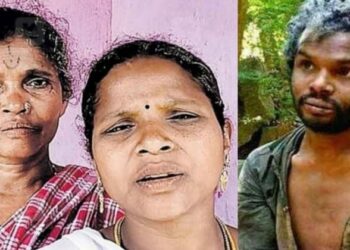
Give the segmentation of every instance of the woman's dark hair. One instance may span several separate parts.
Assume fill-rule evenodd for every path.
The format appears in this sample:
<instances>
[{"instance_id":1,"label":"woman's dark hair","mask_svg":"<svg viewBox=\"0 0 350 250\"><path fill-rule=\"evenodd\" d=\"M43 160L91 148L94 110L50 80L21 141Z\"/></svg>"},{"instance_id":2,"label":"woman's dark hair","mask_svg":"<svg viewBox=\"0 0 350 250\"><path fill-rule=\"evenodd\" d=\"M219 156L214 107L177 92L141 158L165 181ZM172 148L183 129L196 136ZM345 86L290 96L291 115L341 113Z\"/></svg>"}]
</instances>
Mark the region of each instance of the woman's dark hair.
<instances>
[{"instance_id":1,"label":"woman's dark hair","mask_svg":"<svg viewBox=\"0 0 350 250\"><path fill-rule=\"evenodd\" d=\"M225 120L224 115L224 105L221 97L216 78L210 68L199 58L194 55L190 52L176 45L162 41L157 41L137 40L132 42L126 43L116 47L106 53L101 59L96 62L92 68L86 85L83 91L82 110L83 117L85 124L85 128L84 132L87 139L87 149L91 154L91 144L93 127L94 127L93 121L98 100L97 94L100 82L114 66L118 65L135 58L146 57L157 57L173 61L192 76L193 80L198 84L209 99L221 127L223 128Z\"/></svg>"},{"instance_id":2,"label":"woman's dark hair","mask_svg":"<svg viewBox=\"0 0 350 250\"><path fill-rule=\"evenodd\" d=\"M4 7L0 7L0 42L15 37L23 38L30 41L30 43L40 50L54 66L57 71L62 88L63 98L68 100L72 94L71 85L71 78L68 72L68 62L65 44L62 38L54 28L46 21L42 18L33 14L26 12Z\"/></svg>"}]
</instances>

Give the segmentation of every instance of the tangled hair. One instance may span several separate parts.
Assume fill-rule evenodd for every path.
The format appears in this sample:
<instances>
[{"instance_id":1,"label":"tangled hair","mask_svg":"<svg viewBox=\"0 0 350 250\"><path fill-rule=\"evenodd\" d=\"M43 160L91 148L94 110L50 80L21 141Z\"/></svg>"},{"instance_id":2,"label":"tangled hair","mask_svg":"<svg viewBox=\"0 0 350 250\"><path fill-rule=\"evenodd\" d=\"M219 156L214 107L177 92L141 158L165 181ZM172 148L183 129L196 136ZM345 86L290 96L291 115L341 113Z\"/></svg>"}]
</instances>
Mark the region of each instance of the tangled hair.
<instances>
[{"instance_id":1,"label":"tangled hair","mask_svg":"<svg viewBox=\"0 0 350 250\"><path fill-rule=\"evenodd\" d=\"M192 76L193 80L198 84L209 99L221 127L223 128L225 120L224 115L224 105L221 97L216 78L210 68L199 58L194 55L190 52L176 45L163 41L136 40L118 46L107 52L101 59L96 62L92 68L86 85L83 91L82 106L82 113L85 125L84 133L87 140L87 150L91 153L91 147L92 133L94 125L93 122L98 98L97 94L100 82L114 66L124 63L132 59L148 57L156 57L173 61Z\"/></svg>"},{"instance_id":2,"label":"tangled hair","mask_svg":"<svg viewBox=\"0 0 350 250\"><path fill-rule=\"evenodd\" d=\"M72 93L71 84L71 77L68 72L68 62L65 44L62 38L54 28L46 21L42 18L33 14L19 10L4 7L0 7L0 42L16 37L24 38L41 51L46 58L51 62L57 71L62 88L63 98L67 100L71 97Z\"/></svg>"},{"instance_id":3,"label":"tangled hair","mask_svg":"<svg viewBox=\"0 0 350 250\"><path fill-rule=\"evenodd\" d=\"M350 0L306 0L295 17L288 23L288 36L285 50L285 54L289 70L292 71L295 57L298 50L300 39L305 30L308 30L312 36L319 40L321 40L337 32L350 32Z\"/></svg>"}]
</instances>

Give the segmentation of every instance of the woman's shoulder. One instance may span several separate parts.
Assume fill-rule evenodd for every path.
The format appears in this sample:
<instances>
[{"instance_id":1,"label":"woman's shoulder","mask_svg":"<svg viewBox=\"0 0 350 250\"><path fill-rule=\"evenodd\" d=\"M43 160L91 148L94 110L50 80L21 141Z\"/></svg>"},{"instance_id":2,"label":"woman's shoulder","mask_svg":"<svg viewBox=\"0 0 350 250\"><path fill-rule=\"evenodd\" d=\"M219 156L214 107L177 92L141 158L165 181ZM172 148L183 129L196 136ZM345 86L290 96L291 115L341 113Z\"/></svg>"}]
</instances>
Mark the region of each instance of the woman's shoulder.
<instances>
[{"instance_id":1,"label":"woman's shoulder","mask_svg":"<svg viewBox=\"0 0 350 250\"><path fill-rule=\"evenodd\" d=\"M67 179L71 181L83 181L90 184L95 185L97 182L97 177L95 169L88 167L77 165L73 165L59 166L55 164L53 164L53 168L55 173L55 178L51 179L54 180L67 180Z\"/></svg>"}]
</instances>

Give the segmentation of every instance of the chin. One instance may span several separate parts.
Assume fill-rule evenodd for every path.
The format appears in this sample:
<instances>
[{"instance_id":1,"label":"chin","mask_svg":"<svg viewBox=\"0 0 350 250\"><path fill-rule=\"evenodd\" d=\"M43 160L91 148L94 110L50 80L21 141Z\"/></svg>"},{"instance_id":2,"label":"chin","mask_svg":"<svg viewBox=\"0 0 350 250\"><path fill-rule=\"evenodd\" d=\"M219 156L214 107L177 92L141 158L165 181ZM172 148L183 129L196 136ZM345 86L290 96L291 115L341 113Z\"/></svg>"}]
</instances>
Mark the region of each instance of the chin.
<instances>
[{"instance_id":1,"label":"chin","mask_svg":"<svg viewBox=\"0 0 350 250\"><path fill-rule=\"evenodd\" d=\"M337 123L333 121L322 121L308 120L304 119L303 122L305 126L314 132L318 133L331 134L335 134L343 132L350 129L350 124L346 123Z\"/></svg>"},{"instance_id":2,"label":"chin","mask_svg":"<svg viewBox=\"0 0 350 250\"><path fill-rule=\"evenodd\" d=\"M181 204L167 204L169 205L158 206L155 208L153 207L146 212L146 210L144 214L148 216L148 218L153 220L155 221L164 222L173 220L180 217L184 214L189 210L186 206L181 206Z\"/></svg>"},{"instance_id":3,"label":"chin","mask_svg":"<svg viewBox=\"0 0 350 250\"><path fill-rule=\"evenodd\" d=\"M24 143L10 143L1 145L0 151L2 155L8 155L11 157L17 157L15 156L21 157L19 156L25 157L29 157L37 153L38 149L37 145L28 144L23 142Z\"/></svg>"},{"instance_id":4,"label":"chin","mask_svg":"<svg viewBox=\"0 0 350 250\"><path fill-rule=\"evenodd\" d=\"M124 208L127 215L129 210L131 215L131 212L139 217L142 217L146 219L154 221L163 222L170 221L180 217L188 212L191 208L190 201L181 200L175 199L171 200L157 199L159 200L147 201L143 200L136 203L138 205L130 206L131 209Z\"/></svg>"}]
</instances>

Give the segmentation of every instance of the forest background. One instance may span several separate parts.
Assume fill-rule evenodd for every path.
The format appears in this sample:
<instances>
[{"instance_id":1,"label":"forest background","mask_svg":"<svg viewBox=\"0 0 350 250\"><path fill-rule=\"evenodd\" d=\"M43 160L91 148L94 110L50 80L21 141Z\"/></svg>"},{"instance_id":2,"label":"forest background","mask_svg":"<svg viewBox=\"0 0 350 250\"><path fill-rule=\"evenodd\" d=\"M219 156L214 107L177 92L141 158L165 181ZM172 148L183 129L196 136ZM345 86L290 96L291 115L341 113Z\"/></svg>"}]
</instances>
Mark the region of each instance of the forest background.
<instances>
[{"instance_id":1,"label":"forest background","mask_svg":"<svg viewBox=\"0 0 350 250\"><path fill-rule=\"evenodd\" d=\"M239 0L239 27L238 46L239 64L238 93L239 109L238 126L239 136L238 141L239 145L238 154L239 159L244 160L250 152L257 147L278 138L291 130L299 124L298 118L296 116L290 91L290 82L283 54L283 48L285 43L287 31L287 25L289 21L296 13L303 0Z\"/></svg>"}]
</instances>

